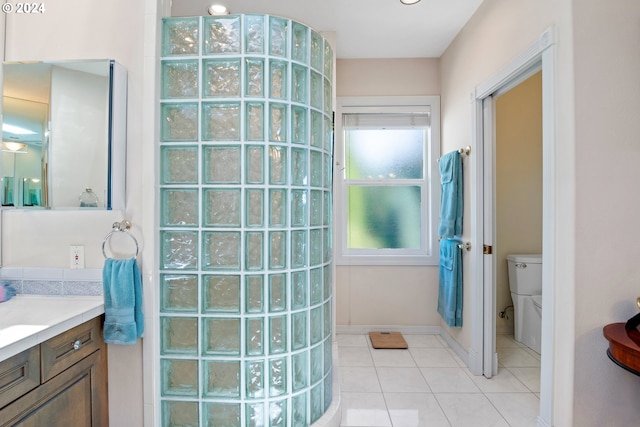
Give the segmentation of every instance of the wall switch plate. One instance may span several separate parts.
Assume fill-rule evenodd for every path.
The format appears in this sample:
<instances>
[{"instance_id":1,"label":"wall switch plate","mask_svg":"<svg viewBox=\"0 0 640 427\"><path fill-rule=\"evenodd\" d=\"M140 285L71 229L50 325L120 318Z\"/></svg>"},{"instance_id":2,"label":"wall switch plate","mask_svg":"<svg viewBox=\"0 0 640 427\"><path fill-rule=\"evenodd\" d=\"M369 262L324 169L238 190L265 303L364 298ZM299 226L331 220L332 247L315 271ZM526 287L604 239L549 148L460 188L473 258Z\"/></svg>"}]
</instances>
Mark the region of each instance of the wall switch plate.
<instances>
[{"instance_id":1,"label":"wall switch plate","mask_svg":"<svg viewBox=\"0 0 640 427\"><path fill-rule=\"evenodd\" d=\"M70 248L70 269L85 269L84 246L80 245L71 245Z\"/></svg>"}]
</instances>

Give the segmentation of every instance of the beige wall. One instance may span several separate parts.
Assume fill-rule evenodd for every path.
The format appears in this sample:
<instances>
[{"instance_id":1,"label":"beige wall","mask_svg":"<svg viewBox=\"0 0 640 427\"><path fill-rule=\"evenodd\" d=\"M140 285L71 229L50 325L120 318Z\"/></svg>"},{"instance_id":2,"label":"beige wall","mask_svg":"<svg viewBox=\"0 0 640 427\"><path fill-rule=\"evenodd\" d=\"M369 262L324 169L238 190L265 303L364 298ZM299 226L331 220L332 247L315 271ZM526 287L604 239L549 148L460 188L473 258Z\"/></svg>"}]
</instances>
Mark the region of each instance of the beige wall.
<instances>
[{"instance_id":1,"label":"beige wall","mask_svg":"<svg viewBox=\"0 0 640 427\"><path fill-rule=\"evenodd\" d=\"M336 266L336 290L335 295L337 327L397 326L414 327L439 326L441 320L437 313L438 271L437 267L347 266ZM416 96L439 95L440 89L439 59L431 58L419 59L396 59L392 61L375 59L337 59L336 81L337 97L356 96ZM342 209L336 204L336 210Z\"/></svg>"},{"instance_id":2,"label":"beige wall","mask_svg":"<svg viewBox=\"0 0 640 427\"><path fill-rule=\"evenodd\" d=\"M512 303L509 286L506 256L510 254L542 253L542 73L538 72L527 80L497 98L495 102L496 137L495 154L495 229L494 254L497 262L495 274L496 286L496 333L512 333L514 325L514 310L507 310L508 318L498 318L497 313Z\"/></svg>"}]
</instances>

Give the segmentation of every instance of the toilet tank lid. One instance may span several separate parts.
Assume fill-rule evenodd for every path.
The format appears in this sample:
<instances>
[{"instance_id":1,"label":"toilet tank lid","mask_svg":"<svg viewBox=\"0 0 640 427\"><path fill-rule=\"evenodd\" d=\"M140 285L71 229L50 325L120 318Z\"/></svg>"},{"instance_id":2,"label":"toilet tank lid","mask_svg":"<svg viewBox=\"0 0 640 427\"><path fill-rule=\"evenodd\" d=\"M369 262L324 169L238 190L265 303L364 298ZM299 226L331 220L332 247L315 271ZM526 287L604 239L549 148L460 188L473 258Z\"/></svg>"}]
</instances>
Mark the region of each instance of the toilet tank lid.
<instances>
[{"instance_id":1,"label":"toilet tank lid","mask_svg":"<svg viewBox=\"0 0 640 427\"><path fill-rule=\"evenodd\" d=\"M527 263L542 263L542 254L510 254L505 258L509 261Z\"/></svg>"}]
</instances>

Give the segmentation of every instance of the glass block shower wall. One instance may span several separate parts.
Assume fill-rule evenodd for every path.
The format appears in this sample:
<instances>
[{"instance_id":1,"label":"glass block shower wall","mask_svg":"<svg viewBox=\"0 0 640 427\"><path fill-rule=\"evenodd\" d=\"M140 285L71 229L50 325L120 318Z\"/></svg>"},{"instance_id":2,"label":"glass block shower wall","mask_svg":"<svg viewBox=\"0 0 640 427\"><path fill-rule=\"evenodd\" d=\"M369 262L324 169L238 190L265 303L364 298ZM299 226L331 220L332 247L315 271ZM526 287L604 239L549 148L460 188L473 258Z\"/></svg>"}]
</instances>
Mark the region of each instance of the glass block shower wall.
<instances>
[{"instance_id":1,"label":"glass block shower wall","mask_svg":"<svg viewBox=\"0 0 640 427\"><path fill-rule=\"evenodd\" d=\"M160 380L161 418L163 426L267 427L272 426L309 426L321 417L332 401L332 274L331 261L332 93L333 51L319 34L299 22L267 15L233 15L221 17L166 18L163 22L161 73L160 188Z\"/></svg>"}]
</instances>

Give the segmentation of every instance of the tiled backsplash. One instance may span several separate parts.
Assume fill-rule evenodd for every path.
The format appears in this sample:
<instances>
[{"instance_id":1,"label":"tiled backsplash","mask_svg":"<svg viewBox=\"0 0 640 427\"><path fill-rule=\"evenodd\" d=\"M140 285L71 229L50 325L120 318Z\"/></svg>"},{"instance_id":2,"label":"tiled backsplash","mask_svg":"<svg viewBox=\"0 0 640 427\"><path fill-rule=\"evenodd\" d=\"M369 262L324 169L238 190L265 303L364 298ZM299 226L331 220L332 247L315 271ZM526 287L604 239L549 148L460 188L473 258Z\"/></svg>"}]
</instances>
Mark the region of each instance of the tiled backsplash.
<instances>
[{"instance_id":1,"label":"tiled backsplash","mask_svg":"<svg viewBox=\"0 0 640 427\"><path fill-rule=\"evenodd\" d=\"M53 295L86 295L95 296L103 294L102 277L102 269L64 269L42 268L22 268L6 267L0 269L0 281L4 283L8 283L15 288L18 294Z\"/></svg>"}]
</instances>

